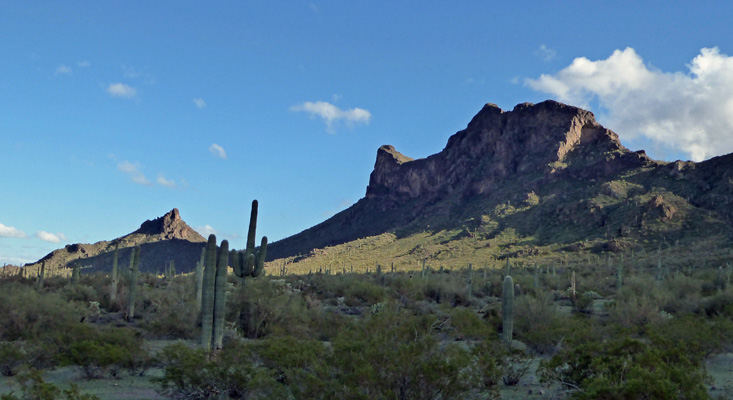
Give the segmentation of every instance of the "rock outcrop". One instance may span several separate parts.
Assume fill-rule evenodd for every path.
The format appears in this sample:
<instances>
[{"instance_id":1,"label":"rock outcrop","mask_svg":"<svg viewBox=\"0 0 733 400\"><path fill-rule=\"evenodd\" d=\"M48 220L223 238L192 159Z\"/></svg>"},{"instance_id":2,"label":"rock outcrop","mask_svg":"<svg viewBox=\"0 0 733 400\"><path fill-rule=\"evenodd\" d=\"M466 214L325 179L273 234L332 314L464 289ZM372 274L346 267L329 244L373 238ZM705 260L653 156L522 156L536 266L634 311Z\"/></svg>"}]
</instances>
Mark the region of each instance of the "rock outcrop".
<instances>
[{"instance_id":1,"label":"rock outcrop","mask_svg":"<svg viewBox=\"0 0 733 400\"><path fill-rule=\"evenodd\" d=\"M205 240L200 234L191 228L182 220L178 209L175 208L163 216L152 220L148 220L143 223L139 229L131 234L142 234L150 236L158 236L162 239L175 239L188 240L196 242L204 242Z\"/></svg>"}]
</instances>

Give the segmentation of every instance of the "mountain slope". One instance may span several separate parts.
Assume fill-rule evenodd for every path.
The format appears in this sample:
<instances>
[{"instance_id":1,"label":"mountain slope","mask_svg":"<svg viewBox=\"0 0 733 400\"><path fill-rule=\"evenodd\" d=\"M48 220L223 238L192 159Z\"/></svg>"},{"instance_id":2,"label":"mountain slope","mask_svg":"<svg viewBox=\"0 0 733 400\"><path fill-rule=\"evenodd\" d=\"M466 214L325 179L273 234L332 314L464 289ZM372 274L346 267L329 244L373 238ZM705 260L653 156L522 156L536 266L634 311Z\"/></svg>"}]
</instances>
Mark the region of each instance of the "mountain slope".
<instances>
[{"instance_id":1,"label":"mountain slope","mask_svg":"<svg viewBox=\"0 0 733 400\"><path fill-rule=\"evenodd\" d=\"M643 151L633 152L622 146L616 134L597 123L591 112L552 101L520 104L508 113L489 103L474 117L465 129L451 136L442 152L416 161L397 152L392 146L382 146L377 152L376 162L364 197L351 207L323 222L298 234L271 244L267 257L276 259L308 254L316 249L388 233L398 239L425 232L459 230L488 240L510 230L538 245L599 241L599 250L612 249L620 243L646 243L649 247L668 240L689 240L709 235L730 234L733 218L729 205L733 200L733 155L718 157L701 163L681 162L666 163L650 159Z\"/></svg>"},{"instance_id":2,"label":"mountain slope","mask_svg":"<svg viewBox=\"0 0 733 400\"><path fill-rule=\"evenodd\" d=\"M118 260L119 265L125 267L129 264L131 251L137 245L141 245L141 263L140 270L144 272L151 272L162 271L165 263L173 260L179 273L192 269L198 260L206 240L182 220L178 209L175 208L161 217L143 222L139 229L129 234L110 241L102 241L91 244L71 244L50 253L35 263L26 265L29 273L34 273L40 266L43 261L51 275L60 274L65 275L69 273L67 269L77 263L83 267L85 273L111 269L114 247L119 245Z\"/></svg>"}]
</instances>

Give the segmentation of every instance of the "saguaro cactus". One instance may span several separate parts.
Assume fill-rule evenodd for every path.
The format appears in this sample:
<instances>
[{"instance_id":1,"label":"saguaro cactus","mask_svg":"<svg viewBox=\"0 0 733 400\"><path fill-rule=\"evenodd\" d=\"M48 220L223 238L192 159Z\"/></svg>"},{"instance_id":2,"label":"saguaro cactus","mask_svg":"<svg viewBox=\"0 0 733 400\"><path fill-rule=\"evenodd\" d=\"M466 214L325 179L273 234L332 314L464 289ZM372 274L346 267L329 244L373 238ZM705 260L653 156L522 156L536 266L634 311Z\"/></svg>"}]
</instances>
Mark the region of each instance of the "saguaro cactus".
<instances>
[{"instance_id":1,"label":"saguaro cactus","mask_svg":"<svg viewBox=\"0 0 733 400\"><path fill-rule=\"evenodd\" d=\"M43 261L40 269L39 272L37 284L38 289L42 289L44 284L45 266L45 261Z\"/></svg>"},{"instance_id":2,"label":"saguaro cactus","mask_svg":"<svg viewBox=\"0 0 733 400\"><path fill-rule=\"evenodd\" d=\"M216 252L217 248L215 235L211 234L208 239L206 250L205 263L203 274L203 287L201 311L202 321L202 339L201 346L209 352L211 348L214 319L215 286L216 272Z\"/></svg>"},{"instance_id":3,"label":"saguaro cactus","mask_svg":"<svg viewBox=\"0 0 733 400\"><path fill-rule=\"evenodd\" d=\"M224 325L226 308L227 269L229 260L228 241L224 239L221 244L217 262L215 282L214 310L213 339L212 350L217 350L222 348L224 332Z\"/></svg>"},{"instance_id":4,"label":"saguaro cactus","mask_svg":"<svg viewBox=\"0 0 733 400\"><path fill-rule=\"evenodd\" d=\"M132 321L134 317L138 275L140 260L140 246L136 246L134 250L133 255L132 269L130 275L130 285L128 293L128 301L127 320Z\"/></svg>"},{"instance_id":5,"label":"saguaro cactus","mask_svg":"<svg viewBox=\"0 0 733 400\"><path fill-rule=\"evenodd\" d=\"M113 263L111 275L110 296L110 300L115 303L117 295L118 275L118 248L119 244L115 244L115 250L113 256Z\"/></svg>"},{"instance_id":6,"label":"saguaro cactus","mask_svg":"<svg viewBox=\"0 0 733 400\"><path fill-rule=\"evenodd\" d=\"M78 263L74 263L72 271L71 284L76 286L79 282L80 271L80 267Z\"/></svg>"},{"instance_id":7,"label":"saguaro cactus","mask_svg":"<svg viewBox=\"0 0 733 400\"><path fill-rule=\"evenodd\" d=\"M206 252L206 246L202 250L199 262L197 262L195 272L196 296L196 313L201 312L203 283L204 264Z\"/></svg>"},{"instance_id":8,"label":"saguaro cactus","mask_svg":"<svg viewBox=\"0 0 733 400\"><path fill-rule=\"evenodd\" d=\"M514 284L511 276L507 275L503 281L502 300L502 325L503 341L509 346L511 346L513 329L513 315L514 293Z\"/></svg>"},{"instance_id":9,"label":"saguaro cactus","mask_svg":"<svg viewBox=\"0 0 733 400\"><path fill-rule=\"evenodd\" d=\"M245 278L250 277L256 277L262 274L264 270L264 265L268 241L267 237L263 235L259 249L255 248L256 236L256 231L258 208L258 204L257 200L253 200L247 238L247 246L245 252L237 252L237 256L232 258L232 265L236 276L241 279L241 288L245 291Z\"/></svg>"}]
</instances>

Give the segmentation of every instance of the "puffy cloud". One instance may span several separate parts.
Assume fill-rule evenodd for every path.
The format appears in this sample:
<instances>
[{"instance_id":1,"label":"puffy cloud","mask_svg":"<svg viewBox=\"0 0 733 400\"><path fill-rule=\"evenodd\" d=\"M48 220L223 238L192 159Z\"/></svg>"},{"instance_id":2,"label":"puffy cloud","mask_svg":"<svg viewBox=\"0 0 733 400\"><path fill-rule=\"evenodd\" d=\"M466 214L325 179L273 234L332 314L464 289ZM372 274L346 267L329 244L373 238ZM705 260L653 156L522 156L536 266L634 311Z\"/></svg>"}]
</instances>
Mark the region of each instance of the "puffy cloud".
<instances>
[{"instance_id":1,"label":"puffy cloud","mask_svg":"<svg viewBox=\"0 0 733 400\"><path fill-rule=\"evenodd\" d=\"M557 54L555 50L547 47L544 43L533 53L537 56L541 58L545 61L550 61L556 58Z\"/></svg>"},{"instance_id":2,"label":"puffy cloud","mask_svg":"<svg viewBox=\"0 0 733 400\"><path fill-rule=\"evenodd\" d=\"M4 225L4 224L0 223L0 237L19 238L24 238L28 236L23 231L18 229L14 227Z\"/></svg>"},{"instance_id":3,"label":"puffy cloud","mask_svg":"<svg viewBox=\"0 0 733 400\"><path fill-rule=\"evenodd\" d=\"M67 75L72 74L72 69L69 67L65 65L61 65L57 67L55 71L55 75Z\"/></svg>"},{"instance_id":4,"label":"puffy cloud","mask_svg":"<svg viewBox=\"0 0 733 400\"><path fill-rule=\"evenodd\" d=\"M132 180L135 183L146 186L152 186L152 184L145 176L142 172L139 163L131 163L128 161L125 161L118 163L117 168L120 171L128 175Z\"/></svg>"},{"instance_id":5,"label":"puffy cloud","mask_svg":"<svg viewBox=\"0 0 733 400\"><path fill-rule=\"evenodd\" d=\"M171 188L176 187L177 185L175 181L166 179L162 174L159 174L157 178L157 183L163 186L165 186Z\"/></svg>"},{"instance_id":6,"label":"puffy cloud","mask_svg":"<svg viewBox=\"0 0 733 400\"><path fill-rule=\"evenodd\" d=\"M133 87L122 83L114 83L107 86L106 92L113 97L133 98L137 95L137 90Z\"/></svg>"},{"instance_id":7,"label":"puffy cloud","mask_svg":"<svg viewBox=\"0 0 733 400\"><path fill-rule=\"evenodd\" d=\"M215 143L214 143L209 147L209 151L215 156L219 158L226 159L227 159L227 155L225 149L224 151L223 147Z\"/></svg>"},{"instance_id":8,"label":"puffy cloud","mask_svg":"<svg viewBox=\"0 0 733 400\"><path fill-rule=\"evenodd\" d=\"M577 58L567 67L555 74L542 75L537 79L528 79L524 82L533 89L555 95L558 100L587 108L592 101L597 101L601 109L603 123L627 139L646 138L663 148L683 152L696 162L715 156L733 152L733 92L733 58L723 54L716 47L703 49L688 66L689 72L665 72L646 66L640 56L631 48L615 51L605 60L592 61L584 57Z\"/></svg>"},{"instance_id":9,"label":"puffy cloud","mask_svg":"<svg viewBox=\"0 0 733 400\"><path fill-rule=\"evenodd\" d=\"M36 232L36 237L44 241L54 243L58 243L66 239L65 235L61 233L56 233L56 234L44 231L40 231Z\"/></svg>"},{"instance_id":10,"label":"puffy cloud","mask_svg":"<svg viewBox=\"0 0 733 400\"><path fill-rule=\"evenodd\" d=\"M196 227L195 230L204 237L206 238L210 235L212 234L217 235L219 234L219 231L215 229L211 226L207 224L208 225Z\"/></svg>"},{"instance_id":11,"label":"puffy cloud","mask_svg":"<svg viewBox=\"0 0 733 400\"><path fill-rule=\"evenodd\" d=\"M305 102L301 104L290 107L290 111L303 111L308 113L314 117L319 117L325 122L329 133L334 133L336 124L341 121L345 122L349 125L360 123L368 124L371 118L371 113L367 110L359 108L354 108L347 110L342 110L336 106L330 103L321 101L315 102Z\"/></svg>"},{"instance_id":12,"label":"puffy cloud","mask_svg":"<svg viewBox=\"0 0 733 400\"><path fill-rule=\"evenodd\" d=\"M206 102L201 98L195 98L194 97L193 102L198 109L202 109L206 107Z\"/></svg>"}]
</instances>

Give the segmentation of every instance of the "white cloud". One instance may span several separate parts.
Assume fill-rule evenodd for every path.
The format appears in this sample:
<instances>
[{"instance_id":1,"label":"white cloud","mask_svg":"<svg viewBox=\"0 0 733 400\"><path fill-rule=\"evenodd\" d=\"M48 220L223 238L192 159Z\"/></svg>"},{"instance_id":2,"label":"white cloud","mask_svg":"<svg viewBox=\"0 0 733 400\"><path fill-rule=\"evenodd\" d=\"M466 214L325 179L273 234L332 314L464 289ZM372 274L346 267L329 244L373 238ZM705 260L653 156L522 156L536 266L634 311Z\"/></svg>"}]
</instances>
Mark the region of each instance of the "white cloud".
<instances>
[{"instance_id":1,"label":"white cloud","mask_svg":"<svg viewBox=\"0 0 733 400\"><path fill-rule=\"evenodd\" d=\"M54 243L58 243L66 239L65 235L61 233L56 233L56 234L44 231L40 231L36 232L36 237L44 241Z\"/></svg>"},{"instance_id":2,"label":"white cloud","mask_svg":"<svg viewBox=\"0 0 733 400\"><path fill-rule=\"evenodd\" d=\"M23 231L18 229L14 227L4 225L4 224L0 223L0 237L19 238L24 238L28 236Z\"/></svg>"},{"instance_id":3,"label":"white cloud","mask_svg":"<svg viewBox=\"0 0 733 400\"><path fill-rule=\"evenodd\" d=\"M91 63L88 61L84 60L77 63L77 67L78 66L82 68L86 68L91 66Z\"/></svg>"},{"instance_id":4,"label":"white cloud","mask_svg":"<svg viewBox=\"0 0 733 400\"><path fill-rule=\"evenodd\" d=\"M131 163L128 161L123 161L117 164L118 170L122 172L127 174L132 180L135 183L146 186L152 186L152 184L144 175L141 170L141 166L137 163Z\"/></svg>"},{"instance_id":5,"label":"white cloud","mask_svg":"<svg viewBox=\"0 0 733 400\"><path fill-rule=\"evenodd\" d=\"M114 97L132 98L136 96L137 92L135 88L125 84L121 83L113 83L108 86L106 90L108 94Z\"/></svg>"},{"instance_id":6,"label":"white cloud","mask_svg":"<svg viewBox=\"0 0 733 400\"><path fill-rule=\"evenodd\" d=\"M157 183L163 186L167 187L172 188L177 186L175 181L166 179L162 174L159 174L157 178Z\"/></svg>"},{"instance_id":7,"label":"white cloud","mask_svg":"<svg viewBox=\"0 0 733 400\"><path fill-rule=\"evenodd\" d=\"M227 155L226 152L223 148L223 147L215 143L209 147L209 151L215 156L223 159L227 159Z\"/></svg>"},{"instance_id":8,"label":"white cloud","mask_svg":"<svg viewBox=\"0 0 733 400\"><path fill-rule=\"evenodd\" d=\"M329 133L334 133L336 124L341 121L345 122L349 125L360 123L368 124L372 114L367 110L359 108L354 108L347 110L342 110L336 106L330 103L321 101L315 102L305 102L301 104L290 107L290 111L303 111L308 113L313 117L318 116L325 122Z\"/></svg>"},{"instance_id":9,"label":"white cloud","mask_svg":"<svg viewBox=\"0 0 733 400\"><path fill-rule=\"evenodd\" d=\"M537 79L526 79L525 84L536 90L552 94L560 101L586 108L591 101L597 100L602 112L605 125L618 133L623 138L634 139L640 136L650 139L663 148L685 152L693 161L700 161L714 156L733 152L733 112L733 58L723 54L716 47L703 49L688 66L689 72L666 72L647 67L634 49L617 50L605 60L592 61L583 57L577 58L566 68L553 75L542 75Z\"/></svg>"},{"instance_id":10,"label":"white cloud","mask_svg":"<svg viewBox=\"0 0 733 400\"><path fill-rule=\"evenodd\" d=\"M201 98L195 98L194 97L193 102L198 109L202 109L206 107L206 102Z\"/></svg>"},{"instance_id":11,"label":"white cloud","mask_svg":"<svg viewBox=\"0 0 733 400\"><path fill-rule=\"evenodd\" d=\"M537 56L541 58L545 61L550 61L556 58L557 54L555 50L547 47L544 43L533 53Z\"/></svg>"},{"instance_id":12,"label":"white cloud","mask_svg":"<svg viewBox=\"0 0 733 400\"><path fill-rule=\"evenodd\" d=\"M215 229L211 226L207 224L208 225L196 227L195 230L204 237L206 238L210 235L212 234L217 235L219 234L219 231Z\"/></svg>"},{"instance_id":13,"label":"white cloud","mask_svg":"<svg viewBox=\"0 0 733 400\"><path fill-rule=\"evenodd\" d=\"M71 72L73 72L71 68L65 65L61 65L57 67L54 74L57 75L68 75L73 73Z\"/></svg>"}]
</instances>

